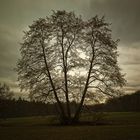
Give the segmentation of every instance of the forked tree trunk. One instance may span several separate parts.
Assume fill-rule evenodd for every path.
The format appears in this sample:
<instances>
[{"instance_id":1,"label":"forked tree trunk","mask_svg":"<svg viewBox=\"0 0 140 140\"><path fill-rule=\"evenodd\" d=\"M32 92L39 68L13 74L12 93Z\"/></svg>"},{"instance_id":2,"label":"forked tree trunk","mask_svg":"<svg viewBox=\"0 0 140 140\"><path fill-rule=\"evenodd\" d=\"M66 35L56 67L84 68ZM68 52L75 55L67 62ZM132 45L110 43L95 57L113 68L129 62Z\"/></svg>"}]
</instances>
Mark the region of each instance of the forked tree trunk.
<instances>
[{"instance_id":1,"label":"forked tree trunk","mask_svg":"<svg viewBox=\"0 0 140 140\"><path fill-rule=\"evenodd\" d=\"M54 93L55 98L58 104L59 109L60 117L62 120L65 120L66 116L62 105L57 95L57 93L52 79L49 69L46 58L45 50L44 45L44 41L41 42L41 43L43 54L45 65L48 75L52 88L52 89Z\"/></svg>"},{"instance_id":2,"label":"forked tree trunk","mask_svg":"<svg viewBox=\"0 0 140 140\"><path fill-rule=\"evenodd\" d=\"M94 46L96 41L94 41L92 48L93 54L92 58L90 62L90 66L87 78L85 86L81 100L78 108L74 116L73 120L74 122L78 122L82 109L85 97L85 95L86 95L89 83L91 73L94 59Z\"/></svg>"},{"instance_id":3,"label":"forked tree trunk","mask_svg":"<svg viewBox=\"0 0 140 140\"><path fill-rule=\"evenodd\" d=\"M67 74L67 54L65 54L64 48L63 44L64 45L63 43L64 39L64 33L62 28L61 26L62 34L62 38L61 39L62 43L61 41L62 52L62 56L64 71L64 75L65 89L66 104L66 108L67 112L66 110L67 115L66 119L65 117L66 121L72 120L71 119L71 113L69 99L69 94L68 96L69 92L68 89L68 85L67 81L68 83Z\"/></svg>"}]
</instances>

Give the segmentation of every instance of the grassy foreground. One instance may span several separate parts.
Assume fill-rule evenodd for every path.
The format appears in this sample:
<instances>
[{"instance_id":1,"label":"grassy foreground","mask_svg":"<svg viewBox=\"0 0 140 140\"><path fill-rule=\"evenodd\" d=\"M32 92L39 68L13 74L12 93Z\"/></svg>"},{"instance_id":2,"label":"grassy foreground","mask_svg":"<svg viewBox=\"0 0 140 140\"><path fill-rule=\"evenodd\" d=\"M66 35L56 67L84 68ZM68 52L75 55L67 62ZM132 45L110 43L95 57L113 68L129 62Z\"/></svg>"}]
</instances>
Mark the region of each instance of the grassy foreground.
<instances>
[{"instance_id":1,"label":"grassy foreground","mask_svg":"<svg viewBox=\"0 0 140 140\"><path fill-rule=\"evenodd\" d=\"M121 113L115 113L111 112L113 113L102 113L104 114L99 113L91 115L84 115L81 119L81 121L85 120L89 120L93 121L95 125L69 126L49 125L52 124L56 124L58 120L54 117L39 117L15 118L3 120L0 120L0 140L140 140L140 113L136 113L132 112L126 113L125 112ZM96 125L99 124L101 125Z\"/></svg>"}]
</instances>

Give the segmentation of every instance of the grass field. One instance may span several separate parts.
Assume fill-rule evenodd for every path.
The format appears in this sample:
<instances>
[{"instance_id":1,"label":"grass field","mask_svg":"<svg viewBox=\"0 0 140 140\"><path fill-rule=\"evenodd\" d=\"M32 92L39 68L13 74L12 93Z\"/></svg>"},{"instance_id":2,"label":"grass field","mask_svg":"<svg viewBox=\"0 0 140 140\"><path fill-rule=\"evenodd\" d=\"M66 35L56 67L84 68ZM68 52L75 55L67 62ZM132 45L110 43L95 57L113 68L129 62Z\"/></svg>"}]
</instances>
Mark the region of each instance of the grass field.
<instances>
[{"instance_id":1,"label":"grass field","mask_svg":"<svg viewBox=\"0 0 140 140\"><path fill-rule=\"evenodd\" d=\"M104 114L99 113L91 115L85 115L84 114L80 121L90 120L96 123L93 125L72 126L68 126L50 125L58 123L56 118L52 116L48 117L35 117L17 118L13 118L4 120L0 120L0 140L140 140L140 113L128 112L118 113L113 112L109 113L102 113Z\"/></svg>"}]
</instances>

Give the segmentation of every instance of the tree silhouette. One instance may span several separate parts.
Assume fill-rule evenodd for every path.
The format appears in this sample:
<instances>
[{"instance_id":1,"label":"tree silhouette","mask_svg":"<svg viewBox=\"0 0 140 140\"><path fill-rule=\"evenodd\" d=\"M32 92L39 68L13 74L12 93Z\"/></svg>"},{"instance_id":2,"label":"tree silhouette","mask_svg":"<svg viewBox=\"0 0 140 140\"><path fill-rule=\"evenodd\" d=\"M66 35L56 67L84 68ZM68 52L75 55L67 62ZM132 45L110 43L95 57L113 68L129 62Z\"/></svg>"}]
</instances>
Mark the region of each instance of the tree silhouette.
<instances>
[{"instance_id":1,"label":"tree silhouette","mask_svg":"<svg viewBox=\"0 0 140 140\"><path fill-rule=\"evenodd\" d=\"M13 95L13 94L12 90L11 92L9 86L5 84L0 83L0 99L12 99Z\"/></svg>"},{"instance_id":2,"label":"tree silhouette","mask_svg":"<svg viewBox=\"0 0 140 140\"><path fill-rule=\"evenodd\" d=\"M118 41L113 41L111 37L111 31L109 28L109 24L104 21L104 16L103 18L99 18L96 16L87 21L83 21L81 17L77 17L73 12L59 11L53 11L53 14L49 17L39 19L34 22L25 33L21 47L21 59L18 61L17 68L19 82L22 89L26 89L30 91L30 97L35 100L39 100L51 102L57 102L58 106L58 109L62 123L68 124L74 122L78 121L82 108L83 104L94 96L95 94L103 96L102 97L118 95L120 94L120 88L125 84L125 80L123 75L121 74L120 69L117 63L117 55L118 57L117 46ZM70 102L75 100L79 105L74 115L71 114ZM66 107L63 106L63 102L66 102Z\"/></svg>"}]
</instances>

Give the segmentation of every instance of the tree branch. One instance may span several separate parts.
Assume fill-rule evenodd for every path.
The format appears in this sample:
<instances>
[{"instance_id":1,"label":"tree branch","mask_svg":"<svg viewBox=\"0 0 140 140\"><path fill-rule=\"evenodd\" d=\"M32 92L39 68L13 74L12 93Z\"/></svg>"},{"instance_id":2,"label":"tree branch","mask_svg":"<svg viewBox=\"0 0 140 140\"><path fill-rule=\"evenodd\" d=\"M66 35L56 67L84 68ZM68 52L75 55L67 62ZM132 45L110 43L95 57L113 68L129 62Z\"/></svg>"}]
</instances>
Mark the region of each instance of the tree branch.
<instances>
[{"instance_id":1,"label":"tree branch","mask_svg":"<svg viewBox=\"0 0 140 140\"><path fill-rule=\"evenodd\" d=\"M48 76L53 90L56 100L59 106L61 112L64 118L65 116L65 115L63 107L57 95L57 93L52 79L49 69L46 58L45 50L44 45L44 40L42 40L40 41L43 53L44 60L47 72L48 72Z\"/></svg>"}]
</instances>

